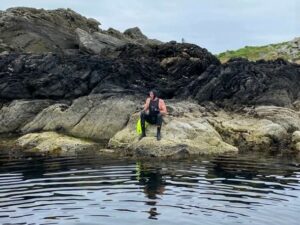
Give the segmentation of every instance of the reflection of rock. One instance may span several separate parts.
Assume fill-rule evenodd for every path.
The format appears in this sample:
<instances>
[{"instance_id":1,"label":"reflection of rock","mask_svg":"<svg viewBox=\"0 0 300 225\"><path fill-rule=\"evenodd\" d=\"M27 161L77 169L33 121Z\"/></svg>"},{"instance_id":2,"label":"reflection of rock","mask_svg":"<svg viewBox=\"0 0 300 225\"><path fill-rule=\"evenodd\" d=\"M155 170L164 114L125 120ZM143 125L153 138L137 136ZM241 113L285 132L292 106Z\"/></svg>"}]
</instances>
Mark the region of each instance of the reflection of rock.
<instances>
[{"instance_id":1,"label":"reflection of rock","mask_svg":"<svg viewBox=\"0 0 300 225\"><path fill-rule=\"evenodd\" d=\"M96 143L89 141L82 140L53 132L45 132L43 133L31 133L23 136L18 139L16 143L20 146L31 151L38 152L55 153L66 154L70 154L81 151L88 150L96 149L97 145Z\"/></svg>"},{"instance_id":2,"label":"reflection of rock","mask_svg":"<svg viewBox=\"0 0 300 225\"><path fill-rule=\"evenodd\" d=\"M34 118L36 115L38 113L51 104L51 101L45 100L17 100L12 102L7 106L5 106L0 109L0 133L16 132L17 131L23 126Z\"/></svg>"},{"instance_id":3,"label":"reflection of rock","mask_svg":"<svg viewBox=\"0 0 300 225\"><path fill-rule=\"evenodd\" d=\"M137 177L136 178L139 182L141 184L144 186L144 191L148 198L151 199L155 199L158 197L155 195L161 195L164 193L165 189L165 182L159 168L155 168L155 170L154 171L153 165L148 165L145 163L137 162L136 167L136 173ZM151 211L149 215L152 215Z\"/></svg>"}]
</instances>

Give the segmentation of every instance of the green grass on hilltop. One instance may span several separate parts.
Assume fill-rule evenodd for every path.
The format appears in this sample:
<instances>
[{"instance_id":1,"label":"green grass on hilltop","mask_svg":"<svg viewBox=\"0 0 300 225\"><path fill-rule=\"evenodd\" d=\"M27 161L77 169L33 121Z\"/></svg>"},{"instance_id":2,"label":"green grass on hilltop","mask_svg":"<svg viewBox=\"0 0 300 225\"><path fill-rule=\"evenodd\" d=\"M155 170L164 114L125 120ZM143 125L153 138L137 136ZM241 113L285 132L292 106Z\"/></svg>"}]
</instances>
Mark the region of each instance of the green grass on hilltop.
<instances>
[{"instance_id":1,"label":"green grass on hilltop","mask_svg":"<svg viewBox=\"0 0 300 225\"><path fill-rule=\"evenodd\" d=\"M278 58L282 58L291 61L297 60L298 57L300 60L300 52L296 58L288 54L288 52L282 51L280 50L283 48L291 48L290 43L291 42L283 42L283 43L267 45L265 46L247 46L243 48L239 49L235 51L228 51L221 53L217 56L222 63L226 63L229 59L241 57L242 58L246 58L251 61L254 61L262 59L267 60L273 60Z\"/></svg>"}]
</instances>

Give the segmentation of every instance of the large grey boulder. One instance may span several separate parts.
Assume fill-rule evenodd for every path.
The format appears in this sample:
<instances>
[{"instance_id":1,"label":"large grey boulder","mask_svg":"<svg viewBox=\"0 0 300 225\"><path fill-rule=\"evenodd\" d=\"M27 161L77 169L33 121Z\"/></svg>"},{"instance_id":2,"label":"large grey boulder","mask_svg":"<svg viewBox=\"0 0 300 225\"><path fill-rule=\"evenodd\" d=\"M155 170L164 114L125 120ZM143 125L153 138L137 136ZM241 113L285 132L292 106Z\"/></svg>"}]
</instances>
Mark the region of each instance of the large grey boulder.
<instances>
[{"instance_id":1,"label":"large grey boulder","mask_svg":"<svg viewBox=\"0 0 300 225\"><path fill-rule=\"evenodd\" d=\"M136 110L137 104L133 98L119 97L107 97L104 95L89 95L91 96L82 97L75 100L70 106L63 104L58 104L52 105L42 111L30 122L22 128L22 133L31 133L37 131L52 131L59 130L76 137L87 138L94 140L106 140L110 138L123 128L126 124L131 114Z\"/></svg>"},{"instance_id":2,"label":"large grey boulder","mask_svg":"<svg viewBox=\"0 0 300 225\"><path fill-rule=\"evenodd\" d=\"M216 116L208 119L209 121L223 138L226 142L238 147L242 150L253 150L264 151L269 150L275 147L276 148L281 147L281 144L287 143L289 139L289 135L286 129L281 125L277 123L272 122L271 120L255 118L246 114L244 115L233 113L227 113L219 111Z\"/></svg>"},{"instance_id":3,"label":"large grey boulder","mask_svg":"<svg viewBox=\"0 0 300 225\"><path fill-rule=\"evenodd\" d=\"M188 102L179 102L175 103L167 104L171 114L165 118L165 122L162 127L162 141L156 141L156 126L149 125L146 130L147 137L146 137L139 141L139 136L136 132L136 122L139 116L139 113L132 115L126 127L111 138L109 142L109 147L114 148L121 148L128 152L128 154L145 157L181 157L190 155L213 154L229 152L238 152L237 148L224 142L222 138L210 123L204 117L205 113L201 113L202 108L196 104Z\"/></svg>"},{"instance_id":4,"label":"large grey boulder","mask_svg":"<svg viewBox=\"0 0 300 225\"><path fill-rule=\"evenodd\" d=\"M80 50L84 52L97 54L101 53L102 50L106 48L114 48L119 47L125 44L126 44L126 42L117 38L99 32L95 32L91 34L79 28L78 27L75 31L78 39Z\"/></svg>"},{"instance_id":5,"label":"large grey boulder","mask_svg":"<svg viewBox=\"0 0 300 225\"><path fill-rule=\"evenodd\" d=\"M53 101L45 100L14 100L16 101L12 101L9 105L5 106L3 106L0 110L0 133L18 132L20 128L30 121L41 111L46 108L53 103Z\"/></svg>"},{"instance_id":6,"label":"large grey boulder","mask_svg":"<svg viewBox=\"0 0 300 225\"><path fill-rule=\"evenodd\" d=\"M260 106L255 108L252 112L254 116L258 118L271 120L273 122L279 124L283 127L289 132L291 133L297 130L300 130L300 116L299 112L289 108L274 106Z\"/></svg>"}]
</instances>

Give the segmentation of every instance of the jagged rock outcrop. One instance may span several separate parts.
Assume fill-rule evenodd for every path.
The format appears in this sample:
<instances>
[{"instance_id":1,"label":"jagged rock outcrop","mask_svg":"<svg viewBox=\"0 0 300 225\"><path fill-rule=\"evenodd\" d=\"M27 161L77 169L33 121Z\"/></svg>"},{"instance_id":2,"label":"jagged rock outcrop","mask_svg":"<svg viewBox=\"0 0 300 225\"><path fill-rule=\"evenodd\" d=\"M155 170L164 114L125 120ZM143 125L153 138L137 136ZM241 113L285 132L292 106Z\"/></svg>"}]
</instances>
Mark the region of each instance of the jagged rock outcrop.
<instances>
[{"instance_id":1,"label":"jagged rock outcrop","mask_svg":"<svg viewBox=\"0 0 300 225\"><path fill-rule=\"evenodd\" d=\"M300 65L289 63L283 60L250 62L244 59L236 59L220 66L211 66L188 86L185 90L185 96L190 96L196 99L200 102L207 101L212 101L217 102L224 106L226 105L230 107L237 105L271 105L287 107L292 107L292 103L300 98L299 92L300 78Z\"/></svg>"},{"instance_id":2,"label":"jagged rock outcrop","mask_svg":"<svg viewBox=\"0 0 300 225\"><path fill-rule=\"evenodd\" d=\"M98 27L100 23L92 19L88 19L75 12L70 9L65 9L49 10L20 7L16 7L0 12L0 40L7 45L7 50L13 50L19 52L25 52L40 53L51 52L64 53L65 50L72 49L78 49L78 44L75 33L75 29L79 28L88 32L93 32L101 30Z\"/></svg>"},{"instance_id":3,"label":"jagged rock outcrop","mask_svg":"<svg viewBox=\"0 0 300 225\"><path fill-rule=\"evenodd\" d=\"M122 40L109 35L98 32L95 32L91 34L79 28L78 27L75 31L78 39L79 45L79 47L81 51L93 54L100 54L104 49L109 48L116 48L126 44L126 42Z\"/></svg>"},{"instance_id":4,"label":"jagged rock outcrop","mask_svg":"<svg viewBox=\"0 0 300 225\"><path fill-rule=\"evenodd\" d=\"M122 46L127 44L142 45L142 46L147 45L159 45L163 43L159 41L154 39L148 39L141 31L138 27L134 27L126 30L122 33L118 31L111 28L106 31L104 30L97 32L90 33L83 30L79 28L75 30L79 44L80 51L92 54L103 54L110 49L114 50Z\"/></svg>"},{"instance_id":5,"label":"jagged rock outcrop","mask_svg":"<svg viewBox=\"0 0 300 225\"><path fill-rule=\"evenodd\" d=\"M155 45L163 43L153 39L149 39L136 27L128 29L123 33L112 29L106 31L99 28L100 23L94 19L84 17L70 9L65 9L49 10L21 7L10 8L5 11L0 11L0 52L7 52L42 53L53 52L63 54L73 54L79 51L87 53L98 54L106 48L115 48L129 43L143 45L153 44Z\"/></svg>"},{"instance_id":6,"label":"jagged rock outcrop","mask_svg":"<svg viewBox=\"0 0 300 225\"><path fill-rule=\"evenodd\" d=\"M177 92L179 88L185 86L212 64L219 64L218 60L211 54L207 50L191 44L179 44L171 42L157 46L148 46L126 45L118 49L118 51L112 51L118 56L80 55L70 55L64 56L53 54L36 55L24 54L11 54L0 57L0 98L13 100L22 98L33 99L72 99L90 94L107 93L146 94L150 89L155 88L159 90L162 98L170 98L182 94Z\"/></svg>"}]
</instances>

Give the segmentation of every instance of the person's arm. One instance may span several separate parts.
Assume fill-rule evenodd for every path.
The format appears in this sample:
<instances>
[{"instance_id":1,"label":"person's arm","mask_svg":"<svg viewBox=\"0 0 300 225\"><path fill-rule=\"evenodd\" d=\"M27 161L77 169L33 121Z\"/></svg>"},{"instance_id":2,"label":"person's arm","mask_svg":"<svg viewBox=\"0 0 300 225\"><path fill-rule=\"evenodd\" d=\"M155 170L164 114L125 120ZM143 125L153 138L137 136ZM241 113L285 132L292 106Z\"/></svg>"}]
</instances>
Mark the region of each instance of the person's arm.
<instances>
[{"instance_id":1,"label":"person's arm","mask_svg":"<svg viewBox=\"0 0 300 225\"><path fill-rule=\"evenodd\" d=\"M150 102L150 98L147 98L145 103L144 106L144 111L146 112L149 108Z\"/></svg>"},{"instance_id":2,"label":"person's arm","mask_svg":"<svg viewBox=\"0 0 300 225\"><path fill-rule=\"evenodd\" d=\"M161 114L163 115L167 115L167 109L165 103L162 99L159 99L159 109Z\"/></svg>"}]
</instances>

